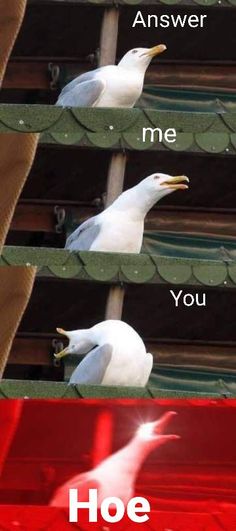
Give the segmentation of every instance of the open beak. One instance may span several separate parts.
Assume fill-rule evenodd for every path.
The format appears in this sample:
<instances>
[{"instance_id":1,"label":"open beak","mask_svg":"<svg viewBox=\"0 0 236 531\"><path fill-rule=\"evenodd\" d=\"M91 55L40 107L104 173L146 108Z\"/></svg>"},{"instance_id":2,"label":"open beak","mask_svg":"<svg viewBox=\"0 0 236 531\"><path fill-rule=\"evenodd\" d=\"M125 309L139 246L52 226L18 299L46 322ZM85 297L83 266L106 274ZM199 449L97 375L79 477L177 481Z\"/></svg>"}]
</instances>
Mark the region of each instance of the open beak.
<instances>
[{"instance_id":1,"label":"open beak","mask_svg":"<svg viewBox=\"0 0 236 531\"><path fill-rule=\"evenodd\" d=\"M68 349L69 348L66 348L64 349L58 353L54 353L54 357L57 359L62 359L60 358L64 357L69 354Z\"/></svg>"},{"instance_id":2,"label":"open beak","mask_svg":"<svg viewBox=\"0 0 236 531\"><path fill-rule=\"evenodd\" d=\"M68 347L66 348L61 351L57 353L54 353L54 357L57 359L60 359L65 356L69 354L68 349ZM67 338L67 334L65 330L61 328L56 328L57 332L61 334L66 336Z\"/></svg>"},{"instance_id":3,"label":"open beak","mask_svg":"<svg viewBox=\"0 0 236 531\"><path fill-rule=\"evenodd\" d=\"M170 421L173 417L177 415L177 413L173 411L169 411L164 414L157 421L141 424L138 430L138 435L143 439L150 440L154 440L160 445L171 440L175 440L180 438L180 436L173 434L163 434L163 432Z\"/></svg>"},{"instance_id":4,"label":"open beak","mask_svg":"<svg viewBox=\"0 0 236 531\"><path fill-rule=\"evenodd\" d=\"M183 175L179 176L177 176L171 177L167 180L160 184L163 186L167 186L169 189L178 190L178 189L183 190L188 189L188 185L185 183L189 183L189 179L187 176Z\"/></svg>"},{"instance_id":5,"label":"open beak","mask_svg":"<svg viewBox=\"0 0 236 531\"><path fill-rule=\"evenodd\" d=\"M153 57L158 55L162 53L167 49L166 45L162 44L160 44L151 48L146 52L142 55L146 55L152 58Z\"/></svg>"},{"instance_id":6,"label":"open beak","mask_svg":"<svg viewBox=\"0 0 236 531\"><path fill-rule=\"evenodd\" d=\"M168 411L167 413L163 414L161 418L157 421L154 424L153 431L153 435L158 436L159 439L160 437L160 441L165 442L169 440L175 440L180 438L181 437L175 434L163 434L163 432L169 423L171 419L177 415L178 414L174 411Z\"/></svg>"},{"instance_id":7,"label":"open beak","mask_svg":"<svg viewBox=\"0 0 236 531\"><path fill-rule=\"evenodd\" d=\"M162 434L163 431L167 426L172 418L176 416L178 414L174 411L168 411L162 415L160 419L155 422L154 423L154 428L153 430L155 434Z\"/></svg>"}]
</instances>

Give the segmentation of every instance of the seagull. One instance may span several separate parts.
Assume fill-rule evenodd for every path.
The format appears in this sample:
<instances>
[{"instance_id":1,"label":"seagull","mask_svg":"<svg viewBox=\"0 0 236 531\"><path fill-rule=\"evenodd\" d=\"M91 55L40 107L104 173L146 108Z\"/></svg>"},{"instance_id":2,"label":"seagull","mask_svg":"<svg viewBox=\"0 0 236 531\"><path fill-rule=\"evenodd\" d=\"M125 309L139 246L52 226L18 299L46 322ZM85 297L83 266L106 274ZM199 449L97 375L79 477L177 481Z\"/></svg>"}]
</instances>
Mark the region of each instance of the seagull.
<instances>
[{"instance_id":1,"label":"seagull","mask_svg":"<svg viewBox=\"0 0 236 531\"><path fill-rule=\"evenodd\" d=\"M189 178L184 175L178 176L172 176L161 173L154 173L141 181L140 183L124 192L107 208L99 214L83 222L67 239L65 248L71 251L81 251L85 250L107 252L132 253L138 253L141 251L144 227L144 220L146 215L153 205L165 196L176 190L183 190L188 189Z\"/></svg>"},{"instance_id":2,"label":"seagull","mask_svg":"<svg viewBox=\"0 0 236 531\"><path fill-rule=\"evenodd\" d=\"M136 479L143 463L151 451L170 441L180 439L179 435L173 434L162 434L163 431L169 423L171 419L178 414L174 411L168 411L155 421L146 423L140 425L133 437L125 446L104 460L97 466L93 469L85 473L79 474L70 479L56 490L50 502L51 506L66 508L69 504L69 489L78 488L78 497L81 502L89 500L89 489L97 489L98 495L98 507L100 507L103 500L111 496L120 498L125 506L134 495Z\"/></svg>"},{"instance_id":3,"label":"seagull","mask_svg":"<svg viewBox=\"0 0 236 531\"><path fill-rule=\"evenodd\" d=\"M65 107L110 107L129 108L133 107L141 95L143 88L144 78L146 70L153 57L160 54L166 50L164 43L150 48L138 48L128 51L121 60L118 65L110 65L101 67L83 74L77 77L63 88L55 105Z\"/></svg>"},{"instance_id":4,"label":"seagull","mask_svg":"<svg viewBox=\"0 0 236 531\"><path fill-rule=\"evenodd\" d=\"M53 355L58 359L69 354L87 354L85 357L74 371L70 379L69 384L98 384L112 386L112 385L144 387L147 383L152 369L153 362L153 358L152 354L146 352L145 346L141 338L133 328L124 322L119 320L107 320L97 324L89 329L67 331L57 327L57 332L66 336L69 340L69 345L59 353Z\"/></svg>"}]
</instances>

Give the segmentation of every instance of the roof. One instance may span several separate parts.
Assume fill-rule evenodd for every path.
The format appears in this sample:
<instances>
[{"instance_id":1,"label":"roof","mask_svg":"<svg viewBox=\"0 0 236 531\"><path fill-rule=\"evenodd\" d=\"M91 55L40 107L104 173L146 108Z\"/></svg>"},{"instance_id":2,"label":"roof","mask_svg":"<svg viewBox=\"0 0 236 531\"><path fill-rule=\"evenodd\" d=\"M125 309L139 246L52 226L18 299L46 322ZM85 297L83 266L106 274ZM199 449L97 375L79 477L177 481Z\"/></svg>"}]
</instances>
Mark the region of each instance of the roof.
<instances>
[{"instance_id":1,"label":"roof","mask_svg":"<svg viewBox=\"0 0 236 531\"><path fill-rule=\"evenodd\" d=\"M161 284L165 283L174 284L181 284L230 287L235 287L236 281L236 264L234 260L227 261L225 257L220 260L189 259L185 258L163 257L158 255L106 253L88 252L84 251L77 253L59 249L16 247L5 246L0 261L0 265L38 265L38 276L51 276L64 279L71 278L87 281L106 282L149 283Z\"/></svg>"},{"instance_id":2,"label":"roof","mask_svg":"<svg viewBox=\"0 0 236 531\"><path fill-rule=\"evenodd\" d=\"M107 149L133 149L137 150L154 149L168 149L174 151L182 151L232 154L236 153L236 112L223 112L219 113L205 112L158 111L151 109L129 109L63 108L50 105L32 105L0 104L0 132L39 132L44 133L41 138L42 143L56 143L64 145L76 145ZM164 130L174 128L178 134L175 143L168 143L164 140L160 142L142 141L142 134L143 128L158 128Z\"/></svg>"},{"instance_id":3,"label":"roof","mask_svg":"<svg viewBox=\"0 0 236 531\"><path fill-rule=\"evenodd\" d=\"M117 0L115 4L122 5L152 5L165 5L196 6L208 6L221 7L230 6L234 7L236 4L235 0L173 0ZM52 4L70 4L68 3L78 4L109 5L114 5L113 0L50 0ZM29 4L40 4L48 3L48 0L29 0Z\"/></svg>"},{"instance_id":4,"label":"roof","mask_svg":"<svg viewBox=\"0 0 236 531\"><path fill-rule=\"evenodd\" d=\"M0 383L0 399L25 397L26 398L106 398L112 399L117 398L189 398L193 397L200 398L206 397L225 398L231 398L236 397L236 384L234 375L224 373L216 375L214 372L200 371L186 371L182 369L158 368L158 373L152 375L150 379L149 384L146 388L134 387L79 385L69 385L63 382L54 382L22 380L15 380L3 379Z\"/></svg>"}]
</instances>

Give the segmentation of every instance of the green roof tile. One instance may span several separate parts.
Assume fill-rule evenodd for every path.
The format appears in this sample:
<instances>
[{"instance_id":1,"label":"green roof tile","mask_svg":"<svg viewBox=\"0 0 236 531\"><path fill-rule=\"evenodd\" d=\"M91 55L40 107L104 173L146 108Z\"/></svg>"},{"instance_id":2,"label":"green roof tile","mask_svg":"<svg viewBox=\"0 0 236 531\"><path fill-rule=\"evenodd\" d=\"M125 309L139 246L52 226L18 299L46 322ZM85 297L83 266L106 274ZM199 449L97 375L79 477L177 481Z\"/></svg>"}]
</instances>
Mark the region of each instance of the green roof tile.
<instances>
[{"instance_id":1,"label":"green roof tile","mask_svg":"<svg viewBox=\"0 0 236 531\"><path fill-rule=\"evenodd\" d=\"M99 109L69 108L63 109L55 106L39 105L26 105L0 104L0 132L14 131L19 132L42 132L41 142L46 143L72 144L94 148L133 149L141 150L146 149L167 149L175 151L203 151L211 153L224 153L228 154L235 153L236 113L232 112L225 113L201 112L162 111L150 109ZM165 130L170 127L176 129L177 137L175 143L159 142L155 140L153 144L149 139L143 144L142 139L142 127L159 127Z\"/></svg>"},{"instance_id":2,"label":"green roof tile","mask_svg":"<svg viewBox=\"0 0 236 531\"><path fill-rule=\"evenodd\" d=\"M88 252L72 253L63 249L17 247L5 246L0 259L0 265L33 265L38 266L38 276L54 276L60 278L75 278L79 280L87 280L99 282L158 283L180 284L231 287L235 288L236 280L236 262L230 258L216 260L212 259L182 258L144 254L108 253Z\"/></svg>"},{"instance_id":3,"label":"green roof tile","mask_svg":"<svg viewBox=\"0 0 236 531\"><path fill-rule=\"evenodd\" d=\"M236 395L236 391L227 390L225 386L203 385L193 384L184 387L182 379L180 386L176 381L176 386L172 383L164 384L159 386L151 382L147 388L125 387L87 386L83 385L79 386L69 385L63 382L24 381L20 380L2 380L0 383L0 399L29 398L35 399L40 398L113 398L166 398L164 397L180 398L184 397L188 398L192 397L196 398L200 397L231 398ZM180 387L182 384L182 390Z\"/></svg>"},{"instance_id":4,"label":"green roof tile","mask_svg":"<svg viewBox=\"0 0 236 531\"><path fill-rule=\"evenodd\" d=\"M219 3L219 0L116 0L116 5L154 5L165 5L196 6L212 6L216 7L235 6L236 4L236 0L221 0ZM54 4L71 3L82 5L90 4L99 5L114 5L114 0L51 0ZM29 0L29 3L39 3L39 0ZM49 0L40 0L43 5L45 3Z\"/></svg>"}]
</instances>

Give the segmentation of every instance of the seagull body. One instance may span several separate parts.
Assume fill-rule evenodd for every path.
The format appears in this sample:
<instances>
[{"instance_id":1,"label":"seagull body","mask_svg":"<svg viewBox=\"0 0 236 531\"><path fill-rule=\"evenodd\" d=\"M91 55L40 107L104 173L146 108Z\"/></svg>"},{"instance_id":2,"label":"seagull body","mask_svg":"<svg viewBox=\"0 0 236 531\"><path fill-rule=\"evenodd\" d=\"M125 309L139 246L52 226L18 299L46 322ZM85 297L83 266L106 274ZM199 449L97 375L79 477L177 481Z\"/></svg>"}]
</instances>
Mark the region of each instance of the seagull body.
<instances>
[{"instance_id":1,"label":"seagull body","mask_svg":"<svg viewBox=\"0 0 236 531\"><path fill-rule=\"evenodd\" d=\"M65 248L74 251L86 250L108 252L131 253L139 253L142 245L145 216L157 201L175 190L188 188L187 182L190 180L185 176L176 176L174 177L161 173L151 175L132 188L122 193L111 205L98 215L87 220L78 227L67 239Z\"/></svg>"},{"instance_id":2,"label":"seagull body","mask_svg":"<svg viewBox=\"0 0 236 531\"><path fill-rule=\"evenodd\" d=\"M141 95L143 88L144 78L145 72L152 58L161 53L166 49L166 45L159 45L149 49L145 48L138 48L127 52L118 65L108 65L80 75L63 88L56 104L60 106L87 107L111 107L128 108L133 107Z\"/></svg>"},{"instance_id":3,"label":"seagull body","mask_svg":"<svg viewBox=\"0 0 236 531\"><path fill-rule=\"evenodd\" d=\"M61 358L66 355L71 354L87 354L75 370L70 379L70 384L92 384L130 386L139 386L144 387L147 383L152 369L153 361L152 355L146 352L145 346L142 340L132 327L122 321L116 320L107 320L96 325L89 329L84 330L66 331L60 328L57 331L69 338L69 346L54 356L57 358Z\"/></svg>"},{"instance_id":4,"label":"seagull body","mask_svg":"<svg viewBox=\"0 0 236 531\"><path fill-rule=\"evenodd\" d=\"M150 452L169 441L179 439L179 436L174 434L166 435L161 434L163 430L169 422L177 413L169 411L156 421L142 424L128 444L118 451L110 456L93 469L85 473L76 475L60 487L56 491L49 505L60 507L68 507L69 489L74 488L78 489L78 497L80 501L87 501L89 496L88 490L94 488L98 490L98 507L100 507L103 500L106 498L115 496L121 499L125 506L134 495L137 476L142 465Z\"/></svg>"}]
</instances>

